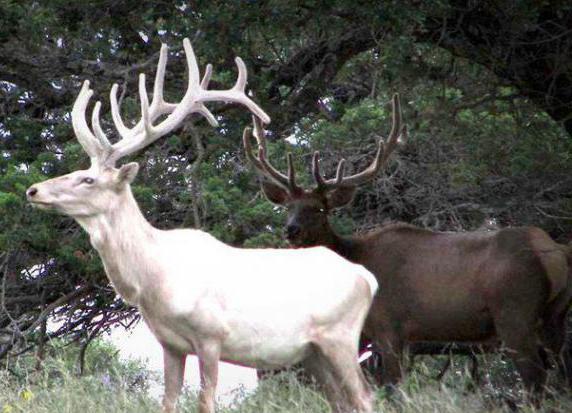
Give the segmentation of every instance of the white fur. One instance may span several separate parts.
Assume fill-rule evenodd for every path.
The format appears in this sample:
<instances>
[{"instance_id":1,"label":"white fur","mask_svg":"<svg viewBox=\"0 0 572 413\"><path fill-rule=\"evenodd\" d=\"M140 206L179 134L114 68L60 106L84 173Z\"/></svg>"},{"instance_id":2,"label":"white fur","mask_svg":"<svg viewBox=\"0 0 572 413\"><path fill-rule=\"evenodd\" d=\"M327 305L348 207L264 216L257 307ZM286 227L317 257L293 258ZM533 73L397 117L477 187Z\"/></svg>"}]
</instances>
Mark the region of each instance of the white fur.
<instances>
[{"instance_id":1,"label":"white fur","mask_svg":"<svg viewBox=\"0 0 572 413\"><path fill-rule=\"evenodd\" d=\"M377 286L375 279L363 266L351 263L324 247L293 250L275 249L240 249L227 246L205 232L189 229L164 231L153 228L142 215L131 193L129 183L120 180L133 178L125 172L134 165L123 165L122 170L110 169L80 171L35 185L37 193L29 198L33 203L72 215L89 234L92 244L100 254L107 274L117 292L128 302L138 307L146 322L166 352L166 366L169 355L198 353L214 347L220 359L233 363L260 368L274 368L292 365L307 357L313 344L323 336L349 340L356 351L360 332ZM90 186L81 183L87 174L97 181ZM170 373L166 367L166 377L177 377L180 373ZM171 400L164 405L172 406Z\"/></svg>"},{"instance_id":2,"label":"white fur","mask_svg":"<svg viewBox=\"0 0 572 413\"><path fill-rule=\"evenodd\" d=\"M38 207L58 210L75 218L89 234L92 245L99 252L107 275L118 293L128 302L138 307L148 325L164 348L165 384L164 410L171 413L181 389L186 355L195 352L199 359L202 388L199 397L199 412L213 413L219 359L255 367L269 368L287 366L305 359L313 352L323 370L331 370L323 376L334 399L340 389L345 391L347 400L341 400L359 411L371 411L371 397L357 363L357 351L360 332L377 287L374 276L362 267L351 263L325 248L298 250L245 250L229 247L197 229L163 231L153 228L144 218L131 193L130 184L137 174L138 164L131 163L115 169L116 160L140 149L179 126L189 113L198 112L213 124L217 121L203 104L209 101L230 101L242 104L265 122L271 119L245 94L246 68L240 58L236 60L239 72L235 87L224 91L207 90L210 68L199 84L199 70L189 41L185 38L184 45L189 71L189 86L181 102L175 105L164 102L162 92L167 56L166 46L162 46L155 82L153 102L149 105L144 76L140 75L139 90L143 118L130 130L120 118L116 86L112 87L111 100L112 117L122 139L112 146L99 123L100 102L96 103L92 116L92 132L86 121L86 109L93 92L85 81L72 110L72 123L76 136L91 159L93 167L34 185L27 193L30 201ZM157 126L152 123L162 115L168 115ZM337 400L331 404L337 409Z\"/></svg>"}]
</instances>

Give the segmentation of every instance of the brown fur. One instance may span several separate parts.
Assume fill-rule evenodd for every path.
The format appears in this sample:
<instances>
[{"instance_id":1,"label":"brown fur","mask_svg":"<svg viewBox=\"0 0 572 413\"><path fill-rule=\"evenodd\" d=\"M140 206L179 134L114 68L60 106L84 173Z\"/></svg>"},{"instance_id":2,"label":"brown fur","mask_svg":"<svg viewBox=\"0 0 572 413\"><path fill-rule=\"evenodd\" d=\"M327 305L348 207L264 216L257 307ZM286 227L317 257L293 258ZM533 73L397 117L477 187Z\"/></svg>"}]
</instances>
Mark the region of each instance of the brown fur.
<instances>
[{"instance_id":1,"label":"brown fur","mask_svg":"<svg viewBox=\"0 0 572 413\"><path fill-rule=\"evenodd\" d=\"M289 215L287 227L290 241L296 246L326 245L351 261L362 264L377 277L380 289L372 305L363 333L374 341L383 356L383 382L390 385L401 378L401 355L406 344L424 342L505 343L527 387L533 390L541 390L546 376L539 343L558 355L564 342L566 314L572 299L571 249L556 243L541 229L533 227L509 228L497 230L453 233L432 231L401 223L388 224L364 235L345 238L338 236L329 225L327 201L318 192L306 192L298 197L289 197L287 204Z\"/></svg>"},{"instance_id":2,"label":"brown fur","mask_svg":"<svg viewBox=\"0 0 572 413\"><path fill-rule=\"evenodd\" d=\"M286 231L289 240L295 247L325 245L351 261L361 264L376 276L380 287L365 324L364 334L373 340L383 355L384 383L395 383L401 376L401 355L405 344L424 342L457 342L480 343L503 342L508 348L526 386L532 390L541 391L546 376L540 343L559 356L564 341L566 315L572 299L572 255L570 248L557 244L541 229L530 227L455 233L435 232L400 223L389 225L362 236L342 238L333 231L328 221L328 212L349 203L359 185L372 180L382 168L406 130L402 125L399 99L396 94L392 100L393 116L392 130L386 144L380 139L375 159L365 170L350 176L344 176L344 160L339 162L335 178L327 180L319 172L319 153L313 153L312 174L316 183L314 189L306 190L296 185L292 159L288 156L288 174L282 174L266 160L264 132L260 122L254 122L259 149L258 157L252 154L249 129L244 131L243 140L247 157L262 176L262 190L270 201L288 207Z\"/></svg>"}]
</instances>

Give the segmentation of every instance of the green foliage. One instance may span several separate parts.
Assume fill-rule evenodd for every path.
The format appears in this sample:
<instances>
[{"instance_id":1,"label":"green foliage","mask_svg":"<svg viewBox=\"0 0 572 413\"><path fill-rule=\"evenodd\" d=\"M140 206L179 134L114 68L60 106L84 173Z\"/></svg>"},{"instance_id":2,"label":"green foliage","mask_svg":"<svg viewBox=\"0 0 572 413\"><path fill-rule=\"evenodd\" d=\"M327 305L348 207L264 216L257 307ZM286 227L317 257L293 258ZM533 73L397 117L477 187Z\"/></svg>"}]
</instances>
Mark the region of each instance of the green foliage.
<instances>
[{"instance_id":1,"label":"green foliage","mask_svg":"<svg viewBox=\"0 0 572 413\"><path fill-rule=\"evenodd\" d=\"M363 170L373 158L379 136L388 136L391 122L390 97L398 91L402 98L404 119L409 128L409 143L395 154L381 178L360 188L353 203L331 219L337 230L345 234L374 227L391 218L443 230L465 230L479 227L485 217L497 217L502 225L539 225L564 242L571 232L572 192L569 176L572 169L572 141L561 123L555 123L537 104L559 99L549 98L531 101L522 85L490 64L481 63L487 55L497 59L501 69L504 61L483 42L465 59L462 46L444 48L450 32L428 33L434 25L449 18L458 9L447 1L409 3L358 1L199 1L178 6L149 0L80 2L57 0L0 0L0 54L7 54L0 67L0 258L9 257L7 268L22 288L7 291L11 294L33 291L54 300L78 287L94 283L96 292L82 303L81 317L94 320L113 299L98 258L85 233L70 218L30 208L23 195L30 184L88 166L88 158L74 137L69 112L82 80L90 78L97 99L103 101L102 124L113 142L117 139L109 113L108 91L114 81L127 88L120 110L130 126L141 116L136 90L138 71L146 71L149 90L159 42L169 43L171 51L165 86L165 99L177 102L185 89L186 71L181 52L181 38L190 37L202 70L207 62L214 64L213 89L231 88L237 74L232 58L240 54L249 68L248 88L273 118L268 139L268 159L282 171L286 171L286 153L293 153L298 183L309 189L314 183L309 171L313 151L321 151L321 168L326 177L333 177L339 159L346 159L347 174ZM142 166L132 189L146 217L159 228L197 227L232 245L253 248L286 246L283 235L285 211L270 204L260 192L258 180L243 154L239 136L250 120L244 109L234 105L208 104L221 125L216 129L197 119L131 158ZM506 12L514 32L531 36L535 27L543 27L541 7L550 8L550 2L519 1L517 7L499 6L499 13ZM10 309L12 318L27 319L39 314L40 301ZM565 37L548 31L549 39L525 39L542 47ZM46 269L33 286L26 272L40 265ZM364 28L370 38L343 43ZM560 4L553 9L563 16L572 6ZM0 312L0 328L11 321ZM537 78L545 78L548 72L538 69ZM567 55L561 54L555 57L567 64ZM535 65L526 65L521 70L537 70ZM74 305L60 311L75 311ZM326 54L312 54L323 48Z\"/></svg>"},{"instance_id":2,"label":"green foliage","mask_svg":"<svg viewBox=\"0 0 572 413\"><path fill-rule=\"evenodd\" d=\"M87 373L79 378L75 364L78 348L57 345L51 348L48 357L41 363L42 369L36 371L34 358L22 358L9 370L0 370L4 390L0 394L0 413L40 413L88 411L98 413L117 412L150 413L160 410L160 402L149 394L149 384L156 383L157 377L146 370L140 362L119 360L117 350L103 341L98 341L89 349L86 356ZM391 396L379 388L375 388L376 404L375 411L409 413L433 411L456 413L475 413L482 412L509 413L512 408L505 402L508 396L520 410L526 413L568 413L572 407L572 395L565 391L549 390L549 395L540 408L535 408L523 402L521 393L506 393L506 388L499 379L506 371L497 355L480 358L480 366L490 372L484 380L493 380L483 387L475 389L466 371L466 357L454 358L452 365L440 383L432 379L445 361L445 357L425 357L415 363L414 368L405 380ZM287 372L260 382L256 390L249 392L239 388L234 393L234 399L227 406L219 403L217 411L224 413L326 413L330 410L322 394L312 387L303 385L297 381L295 373ZM197 390L186 389L179 402L179 408L182 413L197 412Z\"/></svg>"},{"instance_id":3,"label":"green foliage","mask_svg":"<svg viewBox=\"0 0 572 413\"><path fill-rule=\"evenodd\" d=\"M316 390L300 384L293 372L286 372L270 379L260 382L255 392L241 397L235 409L230 409L228 413L235 412L239 413L258 412L271 413L300 412L325 413L331 411L326 401L321 393L316 392Z\"/></svg>"},{"instance_id":4,"label":"green foliage","mask_svg":"<svg viewBox=\"0 0 572 413\"><path fill-rule=\"evenodd\" d=\"M85 373L80 377L77 369L79 350L76 346L65 345L57 341L52 341L49 346L46 359L39 364L40 369L35 368L37 363L34 357L21 357L12 362L9 369L0 371L5 390L0 396L0 413L23 412L71 412L85 409L96 412L123 411L150 411L158 407L158 402L148 396L150 385L158 379L155 374L148 371L140 361L133 360L121 361L117 349L105 341L95 340L88 349L85 358Z\"/></svg>"},{"instance_id":5,"label":"green foliage","mask_svg":"<svg viewBox=\"0 0 572 413\"><path fill-rule=\"evenodd\" d=\"M42 178L35 168L31 168L27 171L14 165L7 168L5 173L0 180L0 225L4 230L0 233L0 249L5 251L14 245L20 245L26 242L31 242L35 245L41 244L49 238L46 228L42 223L46 221L45 217L38 217L37 214L31 212L30 208L26 205L25 196L25 189ZM38 229L32 240L29 236L32 228Z\"/></svg>"}]
</instances>

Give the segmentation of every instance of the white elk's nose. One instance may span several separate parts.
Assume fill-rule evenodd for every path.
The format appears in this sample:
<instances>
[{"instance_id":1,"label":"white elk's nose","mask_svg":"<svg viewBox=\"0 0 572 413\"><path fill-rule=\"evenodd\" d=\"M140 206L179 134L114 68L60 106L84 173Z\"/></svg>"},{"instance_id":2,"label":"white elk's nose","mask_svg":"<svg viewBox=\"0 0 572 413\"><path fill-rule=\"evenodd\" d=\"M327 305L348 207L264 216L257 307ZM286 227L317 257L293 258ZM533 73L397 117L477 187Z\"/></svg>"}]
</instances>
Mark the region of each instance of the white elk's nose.
<instances>
[{"instance_id":1,"label":"white elk's nose","mask_svg":"<svg viewBox=\"0 0 572 413\"><path fill-rule=\"evenodd\" d=\"M36 187L32 186L26 192L27 198L31 198L35 196L37 194L38 190Z\"/></svg>"}]
</instances>

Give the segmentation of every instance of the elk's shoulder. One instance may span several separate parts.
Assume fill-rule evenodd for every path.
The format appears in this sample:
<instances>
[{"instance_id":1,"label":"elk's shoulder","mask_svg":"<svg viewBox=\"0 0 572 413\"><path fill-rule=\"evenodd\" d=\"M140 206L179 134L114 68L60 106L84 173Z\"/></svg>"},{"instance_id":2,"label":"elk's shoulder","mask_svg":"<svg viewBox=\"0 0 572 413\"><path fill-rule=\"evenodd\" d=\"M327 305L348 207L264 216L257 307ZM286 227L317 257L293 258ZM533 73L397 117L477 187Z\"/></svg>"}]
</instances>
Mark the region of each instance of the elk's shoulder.
<instances>
[{"instance_id":1,"label":"elk's shoulder","mask_svg":"<svg viewBox=\"0 0 572 413\"><path fill-rule=\"evenodd\" d=\"M363 238L374 238L378 237L382 235L396 234L403 235L407 234L422 235L427 235L436 234L436 232L426 229L410 224L402 222L390 222L363 234Z\"/></svg>"}]
</instances>

